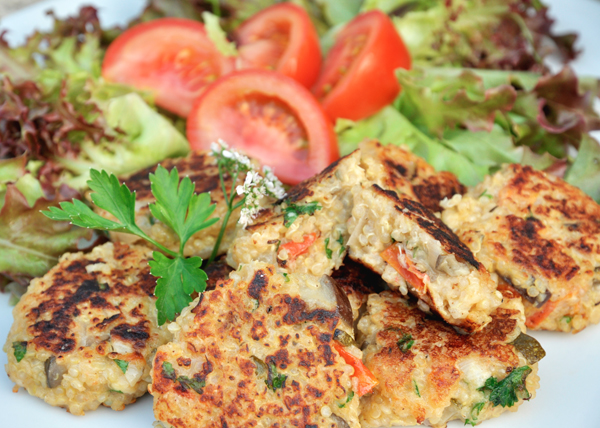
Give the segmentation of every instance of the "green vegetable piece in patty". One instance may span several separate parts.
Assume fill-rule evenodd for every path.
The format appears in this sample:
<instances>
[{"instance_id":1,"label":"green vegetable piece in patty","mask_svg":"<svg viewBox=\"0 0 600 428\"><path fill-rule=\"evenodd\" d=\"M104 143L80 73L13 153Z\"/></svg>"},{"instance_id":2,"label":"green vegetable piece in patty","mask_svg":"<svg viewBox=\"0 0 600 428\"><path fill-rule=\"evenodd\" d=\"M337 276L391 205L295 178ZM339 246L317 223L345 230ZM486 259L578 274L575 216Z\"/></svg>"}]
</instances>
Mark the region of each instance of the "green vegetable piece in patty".
<instances>
[{"instance_id":1,"label":"green vegetable piece in patty","mask_svg":"<svg viewBox=\"0 0 600 428\"><path fill-rule=\"evenodd\" d=\"M489 392L489 400L494 406L511 407L521 399L529 399L531 395L527 390L525 382L527 377L533 370L528 366L524 366L515 369L502 380L500 382L493 376L487 379L483 387L479 388L480 391Z\"/></svg>"},{"instance_id":2,"label":"green vegetable piece in patty","mask_svg":"<svg viewBox=\"0 0 600 428\"><path fill-rule=\"evenodd\" d=\"M298 205L293 203L288 205L284 210L284 226L289 228L298 217L300 215L305 214L312 215L318 210L323 209L316 200L303 205Z\"/></svg>"},{"instance_id":3,"label":"green vegetable piece in patty","mask_svg":"<svg viewBox=\"0 0 600 428\"><path fill-rule=\"evenodd\" d=\"M122 371L125 374L128 368L129 363L130 362L118 359L116 359L112 360L115 362Z\"/></svg>"},{"instance_id":4,"label":"green vegetable piece in patty","mask_svg":"<svg viewBox=\"0 0 600 428\"><path fill-rule=\"evenodd\" d=\"M25 357L27 349L27 342L25 341L20 341L22 342L16 341L18 342L13 342L12 346L14 350L14 355L17 361L18 362L19 362Z\"/></svg>"}]
</instances>

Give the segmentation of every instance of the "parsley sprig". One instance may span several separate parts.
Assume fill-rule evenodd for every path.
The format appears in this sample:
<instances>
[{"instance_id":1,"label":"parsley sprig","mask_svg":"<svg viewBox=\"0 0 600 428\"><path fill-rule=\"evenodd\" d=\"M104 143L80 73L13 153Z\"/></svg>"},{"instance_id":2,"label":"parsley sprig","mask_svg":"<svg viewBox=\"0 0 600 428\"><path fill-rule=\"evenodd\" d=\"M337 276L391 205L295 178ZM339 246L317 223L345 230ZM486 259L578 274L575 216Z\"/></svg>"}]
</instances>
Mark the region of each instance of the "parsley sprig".
<instances>
[{"instance_id":1,"label":"parsley sprig","mask_svg":"<svg viewBox=\"0 0 600 428\"><path fill-rule=\"evenodd\" d=\"M162 166L158 166L155 174L150 174L151 189L156 201L150 207L151 214L172 229L178 235L180 243L178 252L172 251L150 237L135 224L135 193L131 192L125 184L120 184L116 176L103 171L91 170L88 185L93 192L90 197L95 205L113 215L117 221L109 220L102 217L81 201L61 202L59 207L50 207L50 211L42 212L49 218L59 221L69 221L78 226L133 234L155 245L160 251L153 251L153 260L149 261L152 275L159 278L155 290L159 326L170 320L174 320L176 315L192 301L190 296L194 291L203 292L206 287L207 274L201 270L202 259L198 257L185 258L183 250L188 239L197 232L208 227L216 222L219 218L208 218L213 214L215 207L207 193L194 194L195 186L187 176L180 181L177 169L173 168L170 173Z\"/></svg>"}]
</instances>

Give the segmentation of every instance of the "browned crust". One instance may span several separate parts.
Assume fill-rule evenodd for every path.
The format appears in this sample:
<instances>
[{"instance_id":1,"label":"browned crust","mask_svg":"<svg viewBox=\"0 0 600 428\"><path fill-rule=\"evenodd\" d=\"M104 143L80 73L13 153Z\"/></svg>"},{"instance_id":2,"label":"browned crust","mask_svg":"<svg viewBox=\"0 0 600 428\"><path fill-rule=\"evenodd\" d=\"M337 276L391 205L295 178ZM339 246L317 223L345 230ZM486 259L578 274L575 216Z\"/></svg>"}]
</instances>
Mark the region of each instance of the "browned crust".
<instances>
[{"instance_id":1,"label":"browned crust","mask_svg":"<svg viewBox=\"0 0 600 428\"><path fill-rule=\"evenodd\" d=\"M114 243L115 257L123 265L121 269L113 268L111 275L111 286L97 282L97 274L87 272L85 267L91 264L104 262L102 259L93 260L83 259L74 260L49 275L50 286L38 294L38 304L30 310L27 316L29 326L28 333L35 338L30 342L37 347L45 349L57 355L72 352L78 344L74 338L77 327L74 319L86 311L97 314L100 310L114 315L104 318L95 317L91 320L96 332L108 331L122 340L131 344L134 349L143 348L150 337L150 327L144 314L135 308L128 313L129 323L122 322L121 309L114 299L124 300L141 296L153 296L157 278L152 276L145 260L140 260L140 252L124 244ZM134 273L138 279L134 284L126 285L126 279Z\"/></svg>"},{"instance_id":2,"label":"browned crust","mask_svg":"<svg viewBox=\"0 0 600 428\"><path fill-rule=\"evenodd\" d=\"M395 205L395 209L399 214L407 217L414 222L424 231L439 242L446 253L451 254L468 263L478 270L484 269L483 267L475 258L473 254L467 246L461 242L457 236L429 210L419 202L407 197L400 195L393 191L383 189L376 184L371 187L376 193L388 199Z\"/></svg>"},{"instance_id":3,"label":"browned crust","mask_svg":"<svg viewBox=\"0 0 600 428\"><path fill-rule=\"evenodd\" d=\"M435 212L441 211L439 202L445 198L450 198L455 194L464 194L466 189L454 174L446 171L438 172L424 160L407 150L392 144L384 145L377 141L373 141L368 144L372 144L379 159L385 167L385 176L382 181L383 186L388 189L395 190L399 193L404 193L408 196L414 196L427 208Z\"/></svg>"}]
</instances>

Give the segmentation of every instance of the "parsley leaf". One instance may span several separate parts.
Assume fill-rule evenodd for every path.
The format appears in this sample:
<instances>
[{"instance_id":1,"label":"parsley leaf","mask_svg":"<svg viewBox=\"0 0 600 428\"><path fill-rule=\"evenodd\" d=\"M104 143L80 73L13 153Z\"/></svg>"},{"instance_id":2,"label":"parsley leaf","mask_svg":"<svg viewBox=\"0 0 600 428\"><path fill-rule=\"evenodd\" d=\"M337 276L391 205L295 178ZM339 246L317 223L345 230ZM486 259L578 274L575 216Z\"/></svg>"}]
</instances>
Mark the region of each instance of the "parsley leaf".
<instances>
[{"instance_id":1,"label":"parsley leaf","mask_svg":"<svg viewBox=\"0 0 600 428\"><path fill-rule=\"evenodd\" d=\"M177 379L176 378L175 370L173 368L172 364L168 362L163 362L162 367L162 375L166 378L173 380Z\"/></svg>"},{"instance_id":2,"label":"parsley leaf","mask_svg":"<svg viewBox=\"0 0 600 428\"><path fill-rule=\"evenodd\" d=\"M332 257L333 251L330 249L328 247L330 240L329 238L326 238L324 242L325 244L325 248L326 256L328 259L332 259Z\"/></svg>"},{"instance_id":3,"label":"parsley leaf","mask_svg":"<svg viewBox=\"0 0 600 428\"><path fill-rule=\"evenodd\" d=\"M322 208L317 201L313 201L303 205L299 205L292 203L287 206L284 210L284 226L288 228L292 225L299 215L305 214L312 215L318 210L322 209Z\"/></svg>"},{"instance_id":4,"label":"parsley leaf","mask_svg":"<svg viewBox=\"0 0 600 428\"><path fill-rule=\"evenodd\" d=\"M337 240L338 243L340 244L339 255L342 255L345 250L344 242L343 240L343 236L341 232L340 235L338 239Z\"/></svg>"},{"instance_id":5,"label":"parsley leaf","mask_svg":"<svg viewBox=\"0 0 600 428\"><path fill-rule=\"evenodd\" d=\"M27 349L27 342L25 341L17 341L12 343L12 346L14 350L14 355L17 361L18 362L19 362L25 357Z\"/></svg>"},{"instance_id":6,"label":"parsley leaf","mask_svg":"<svg viewBox=\"0 0 600 428\"><path fill-rule=\"evenodd\" d=\"M486 197L490 199L493 199L493 196L491 194L487 193L487 189L485 189L479 196L479 198L484 197Z\"/></svg>"},{"instance_id":7,"label":"parsley leaf","mask_svg":"<svg viewBox=\"0 0 600 428\"><path fill-rule=\"evenodd\" d=\"M402 338L398 340L397 345L402 352L405 353L409 351L413 345L415 341L412 339L412 335L411 334L403 333L403 334Z\"/></svg>"},{"instance_id":8,"label":"parsley leaf","mask_svg":"<svg viewBox=\"0 0 600 428\"><path fill-rule=\"evenodd\" d=\"M414 379L413 378L413 383L415 390L416 395L420 398L421 398L420 390L419 389L418 385Z\"/></svg>"},{"instance_id":9,"label":"parsley leaf","mask_svg":"<svg viewBox=\"0 0 600 428\"><path fill-rule=\"evenodd\" d=\"M475 426L480 413L486 403L484 400L483 402L479 402L474 405L471 410L470 414L471 418L469 419L470 418L465 419L465 425L469 424L473 426Z\"/></svg>"},{"instance_id":10,"label":"parsley leaf","mask_svg":"<svg viewBox=\"0 0 600 428\"><path fill-rule=\"evenodd\" d=\"M194 195L194 185L189 177L184 177L180 183L177 168L173 168L170 173L164 168L158 167L155 174L149 174L152 192L157 201L149 205L152 215L172 229L180 237L180 252L182 252L185 244L193 234L218 222L218 217L205 221L215 210L215 205L210 204L211 199L208 193Z\"/></svg>"},{"instance_id":11,"label":"parsley leaf","mask_svg":"<svg viewBox=\"0 0 600 428\"><path fill-rule=\"evenodd\" d=\"M347 398L345 402L341 404L338 404L339 409L340 408L344 408L349 402L351 402L354 396L355 395L353 390L349 390L351 391L349 392Z\"/></svg>"},{"instance_id":12,"label":"parsley leaf","mask_svg":"<svg viewBox=\"0 0 600 428\"><path fill-rule=\"evenodd\" d=\"M528 375L531 373L532 369L527 366L523 366L514 370L502 380L500 382L493 376L487 379L483 387L479 388L480 391L489 392L489 400L494 406L511 407L520 399L530 399L530 394L526 388L525 382Z\"/></svg>"},{"instance_id":13,"label":"parsley leaf","mask_svg":"<svg viewBox=\"0 0 600 428\"><path fill-rule=\"evenodd\" d=\"M203 394L203 389L205 386L205 382L204 380L192 379L186 376L179 376L177 379L178 382L185 387L193 390L199 394Z\"/></svg>"},{"instance_id":14,"label":"parsley leaf","mask_svg":"<svg viewBox=\"0 0 600 428\"><path fill-rule=\"evenodd\" d=\"M213 214L215 207L207 193L198 195L194 194L195 186L187 176L180 181L176 167L169 173L163 166L158 166L155 173L149 175L152 192L156 200L150 207L151 215L169 227L179 236L180 243L178 252L171 251L145 234L135 223L135 193L131 192L125 184L120 185L116 176L103 171L91 170L88 185L93 192L90 197L95 205L113 215L118 221L108 220L97 214L80 200L59 203L61 208L51 207L49 212L42 212L49 218L61 221L70 221L77 226L130 233L140 237L156 246L160 250L153 253L154 260L150 261L151 274L158 278L155 291L159 326L170 320L174 320L176 315L192 301L190 296L194 291L199 292L205 291L207 276L201 269L202 259L197 257L185 258L183 251L186 243L193 234L215 223L219 218L207 219Z\"/></svg>"},{"instance_id":15,"label":"parsley leaf","mask_svg":"<svg viewBox=\"0 0 600 428\"><path fill-rule=\"evenodd\" d=\"M116 359L112 360L117 364L124 374L125 373L126 373L129 363L130 362L118 359Z\"/></svg>"},{"instance_id":16,"label":"parsley leaf","mask_svg":"<svg viewBox=\"0 0 600 428\"><path fill-rule=\"evenodd\" d=\"M203 292L206 288L207 275L200 267L202 263L202 259L198 257L194 257L186 259L179 257L172 259L167 257L160 252L154 251L153 256L154 260L148 261L151 268L150 272L153 276L158 277L155 293L157 300L156 304L158 311L158 321L159 325L164 324L166 320L173 320L178 313L192 301L191 295L195 290L199 293Z\"/></svg>"},{"instance_id":17,"label":"parsley leaf","mask_svg":"<svg viewBox=\"0 0 600 428\"><path fill-rule=\"evenodd\" d=\"M279 388L283 389L285 387L285 383L287 376L282 374L278 374L276 365L274 363L270 363L268 367L268 378L265 380L266 386L274 391Z\"/></svg>"}]
</instances>

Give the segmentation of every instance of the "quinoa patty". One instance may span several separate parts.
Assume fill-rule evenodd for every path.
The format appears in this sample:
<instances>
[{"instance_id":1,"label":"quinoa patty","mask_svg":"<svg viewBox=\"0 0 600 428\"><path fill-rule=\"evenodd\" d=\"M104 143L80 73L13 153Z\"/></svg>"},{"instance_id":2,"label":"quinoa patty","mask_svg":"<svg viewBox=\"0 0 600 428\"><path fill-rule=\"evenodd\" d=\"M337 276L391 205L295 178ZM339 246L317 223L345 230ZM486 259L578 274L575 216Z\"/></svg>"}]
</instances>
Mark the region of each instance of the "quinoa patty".
<instances>
[{"instance_id":1,"label":"quinoa patty","mask_svg":"<svg viewBox=\"0 0 600 428\"><path fill-rule=\"evenodd\" d=\"M490 314L501 304L501 295L496 289L497 285L484 267L450 229L419 202L390 190L385 190L375 184L353 188L354 205L348 227L350 234L348 241L349 256L380 274L392 289L399 289L403 295L410 292L421 300L421 308L434 310L447 322L470 332L478 331L491 320Z\"/></svg>"},{"instance_id":2,"label":"quinoa patty","mask_svg":"<svg viewBox=\"0 0 600 428\"><path fill-rule=\"evenodd\" d=\"M600 206L580 190L558 178L527 166L507 165L462 196L457 196L446 202L442 218L472 250L481 261L491 272L495 272L522 294L529 328L577 332L589 325L600 322Z\"/></svg>"},{"instance_id":3,"label":"quinoa patty","mask_svg":"<svg viewBox=\"0 0 600 428\"><path fill-rule=\"evenodd\" d=\"M493 320L482 331L469 335L460 335L451 327L423 312L396 292L387 292L369 297L367 314L359 322L359 339L363 346L365 364L380 381L374 393L361 399L361 426L368 427L426 424L435 427L445 427L448 421L456 419L474 424L497 416L507 410L515 411L526 399L533 398L538 387L537 362L545 354L537 341L521 333L524 328L523 308L517 293L509 289L503 289L504 302L492 315ZM505 382L503 392L499 388L492 392L493 378L500 383L510 376ZM498 394L504 400L511 392L516 392L515 402L498 401ZM516 387L508 388L506 384L512 381Z\"/></svg>"},{"instance_id":4,"label":"quinoa patty","mask_svg":"<svg viewBox=\"0 0 600 428\"><path fill-rule=\"evenodd\" d=\"M318 282L317 278L302 274L281 275L274 266L255 261L230 274L230 281L218 284L215 290L206 292L192 303L170 327L175 336L173 342L160 347L154 359L150 391L154 398L155 417L165 425L178 428L191 427L301 427L358 428L358 395L351 394L353 369L340 357L333 345L335 331L346 323L327 284ZM361 357L360 350L352 346L352 352Z\"/></svg>"},{"instance_id":5,"label":"quinoa patty","mask_svg":"<svg viewBox=\"0 0 600 428\"><path fill-rule=\"evenodd\" d=\"M62 256L58 264L43 277L33 280L13 311L14 321L4 348L8 355L7 374L18 387L24 387L30 394L41 398L51 405L63 407L75 415L82 415L86 411L96 409L100 404L120 410L146 392L150 378L151 356L157 347L167 342L171 337L170 332L157 326L154 291L156 280L150 273L147 261L151 256L151 250L145 247L138 247L117 243L108 243L93 249L90 253L68 253Z\"/></svg>"},{"instance_id":6,"label":"quinoa patty","mask_svg":"<svg viewBox=\"0 0 600 428\"><path fill-rule=\"evenodd\" d=\"M257 260L277 265L280 269L289 272L308 273L319 277L340 267L346 253L345 243L348 237L346 224L352 210L352 199L351 188L364 180L364 171L359 165L360 153L356 151L336 161L319 174L293 187L284 200L268 209L263 210L253 224L244 229L239 227L235 239L228 252L227 261L234 268ZM290 222L289 215L291 211L299 213L297 217ZM310 212L302 211L312 206ZM303 250L297 250L293 247L299 248L303 245ZM289 217L286 221L286 211Z\"/></svg>"}]
</instances>

